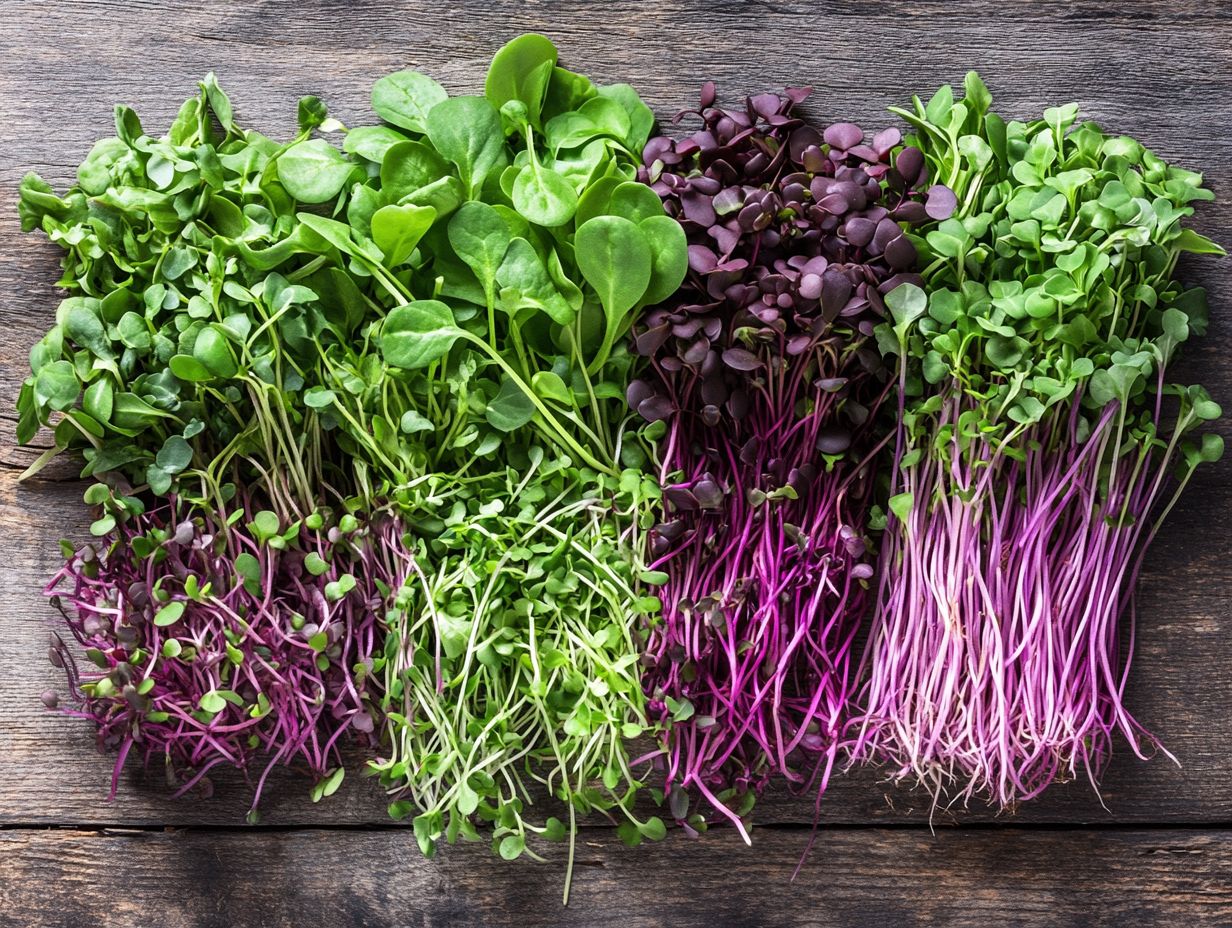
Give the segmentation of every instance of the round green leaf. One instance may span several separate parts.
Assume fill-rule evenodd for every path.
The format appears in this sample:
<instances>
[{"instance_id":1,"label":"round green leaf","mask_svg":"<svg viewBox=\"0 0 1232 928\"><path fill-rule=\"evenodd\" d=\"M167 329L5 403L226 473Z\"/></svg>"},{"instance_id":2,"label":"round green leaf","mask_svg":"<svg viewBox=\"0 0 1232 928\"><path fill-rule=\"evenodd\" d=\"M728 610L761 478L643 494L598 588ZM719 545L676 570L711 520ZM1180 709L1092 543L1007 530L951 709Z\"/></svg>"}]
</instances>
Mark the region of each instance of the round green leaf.
<instances>
[{"instance_id":1,"label":"round green leaf","mask_svg":"<svg viewBox=\"0 0 1232 928\"><path fill-rule=\"evenodd\" d=\"M499 844L499 854L503 860L513 860L519 857L525 851L525 840L523 836L519 834L506 835Z\"/></svg>"},{"instance_id":2,"label":"round green leaf","mask_svg":"<svg viewBox=\"0 0 1232 928\"><path fill-rule=\"evenodd\" d=\"M210 373L221 378L231 378L237 373L238 367L227 338L219 329L213 326L207 326L199 332L193 347L193 358L200 362Z\"/></svg>"},{"instance_id":3,"label":"round green leaf","mask_svg":"<svg viewBox=\"0 0 1232 928\"><path fill-rule=\"evenodd\" d=\"M337 196L355 169L355 165L345 159L340 152L323 139L311 139L295 143L278 158L277 165L279 179L289 194L297 200L307 203L323 203Z\"/></svg>"},{"instance_id":4,"label":"round green leaf","mask_svg":"<svg viewBox=\"0 0 1232 928\"><path fill-rule=\"evenodd\" d=\"M609 329L641 300L651 280L653 261L651 249L644 232L635 224L627 219L615 216L598 216L584 223L577 231L575 242L575 259L584 278L596 292L608 318Z\"/></svg>"},{"instance_id":5,"label":"round green leaf","mask_svg":"<svg viewBox=\"0 0 1232 928\"><path fill-rule=\"evenodd\" d=\"M406 136L394 129L387 126L363 126L349 130L343 140L343 148L347 153L356 154L372 162L381 163L389 148L395 145L408 140Z\"/></svg>"},{"instance_id":6,"label":"round green leaf","mask_svg":"<svg viewBox=\"0 0 1232 928\"><path fill-rule=\"evenodd\" d=\"M71 408L78 398L80 386L73 364L66 360L58 360L45 365L38 372L34 380L34 391L35 401L39 406L61 411Z\"/></svg>"},{"instance_id":7,"label":"round green leaf","mask_svg":"<svg viewBox=\"0 0 1232 928\"><path fill-rule=\"evenodd\" d=\"M217 690L212 690L203 694L199 699L198 706L202 711L213 714L216 714L224 710L227 704L227 700Z\"/></svg>"},{"instance_id":8,"label":"round green leaf","mask_svg":"<svg viewBox=\"0 0 1232 928\"><path fill-rule=\"evenodd\" d=\"M172 475L185 469L191 462L193 455L192 449L188 442L180 435L172 435L166 439L156 456L156 465Z\"/></svg>"},{"instance_id":9,"label":"round green leaf","mask_svg":"<svg viewBox=\"0 0 1232 928\"><path fill-rule=\"evenodd\" d=\"M310 552L304 559L305 568L314 576L320 576L329 570L329 564L316 552Z\"/></svg>"},{"instance_id":10,"label":"round green leaf","mask_svg":"<svg viewBox=\"0 0 1232 928\"><path fill-rule=\"evenodd\" d=\"M660 206L660 213L641 220L639 227L651 248L652 266L650 283L639 301L648 306L657 305L672 296L682 284L688 269L688 244L683 228L676 220L663 214Z\"/></svg>"},{"instance_id":11,"label":"round green leaf","mask_svg":"<svg viewBox=\"0 0 1232 928\"><path fill-rule=\"evenodd\" d=\"M425 133L427 115L433 107L447 98L447 93L439 83L427 75L411 70L405 70L382 77L374 83L371 94L371 106L380 118L393 125L418 133Z\"/></svg>"},{"instance_id":12,"label":"round green leaf","mask_svg":"<svg viewBox=\"0 0 1232 928\"><path fill-rule=\"evenodd\" d=\"M533 162L523 167L515 177L512 190L512 199L515 209L530 222L550 228L564 225L574 216L578 203L577 196L571 184L555 171Z\"/></svg>"},{"instance_id":13,"label":"round green leaf","mask_svg":"<svg viewBox=\"0 0 1232 928\"><path fill-rule=\"evenodd\" d=\"M433 300L420 300L395 308L386 318L382 326L380 343L382 354L388 364L402 369L415 369L424 367L443 356L463 333L455 324L452 312L446 304Z\"/></svg>"},{"instance_id":14,"label":"round green leaf","mask_svg":"<svg viewBox=\"0 0 1232 928\"><path fill-rule=\"evenodd\" d=\"M620 183L612 189L606 212L612 215L620 216L636 223L652 217L664 217L664 208L658 195L648 185L634 181L626 181Z\"/></svg>"},{"instance_id":15,"label":"round green leaf","mask_svg":"<svg viewBox=\"0 0 1232 928\"><path fill-rule=\"evenodd\" d=\"M486 293L493 293L497 273L508 250L513 237L509 226L494 207L478 201L472 201L461 206L449 221L447 232L450 244L459 258L471 268Z\"/></svg>"},{"instance_id":16,"label":"round green leaf","mask_svg":"<svg viewBox=\"0 0 1232 928\"><path fill-rule=\"evenodd\" d=\"M307 390L303 395L303 401L306 406L315 409L329 408L335 401L336 397L333 391L321 386L315 386Z\"/></svg>"},{"instance_id":17,"label":"round green leaf","mask_svg":"<svg viewBox=\"0 0 1232 928\"><path fill-rule=\"evenodd\" d=\"M539 371L534 374L531 381L531 386L538 396L566 405L572 405L572 395L561 377L552 371Z\"/></svg>"},{"instance_id":18,"label":"round green leaf","mask_svg":"<svg viewBox=\"0 0 1232 928\"><path fill-rule=\"evenodd\" d=\"M382 189L387 202L396 202L420 189L437 181L449 173L448 165L432 148L418 141L405 141L389 147L381 163L380 175Z\"/></svg>"},{"instance_id":19,"label":"round green leaf","mask_svg":"<svg viewBox=\"0 0 1232 928\"><path fill-rule=\"evenodd\" d=\"M83 407L86 413L101 423L106 423L110 418L113 406L114 392L110 381L105 377L100 377L86 389L83 399Z\"/></svg>"},{"instance_id":20,"label":"round green leaf","mask_svg":"<svg viewBox=\"0 0 1232 928\"><path fill-rule=\"evenodd\" d=\"M391 205L380 208L372 215L371 222L372 239L384 254L386 267L395 267L405 262L411 255L422 237L430 228L436 217L436 210L429 206L422 207L410 205L403 206Z\"/></svg>"},{"instance_id":21,"label":"round green leaf","mask_svg":"<svg viewBox=\"0 0 1232 928\"><path fill-rule=\"evenodd\" d=\"M168 366L171 371L178 379L189 382L204 382L213 379L214 375L204 364L192 355L176 354L169 359Z\"/></svg>"},{"instance_id":22,"label":"round green leaf","mask_svg":"<svg viewBox=\"0 0 1232 928\"><path fill-rule=\"evenodd\" d=\"M167 627L179 621L184 614L186 606L185 602L176 600L168 603L159 609L154 618L154 625L161 627ZM206 710L209 711L219 711L217 710Z\"/></svg>"},{"instance_id":23,"label":"round green leaf","mask_svg":"<svg viewBox=\"0 0 1232 928\"><path fill-rule=\"evenodd\" d=\"M528 423L533 417L536 410L532 400L513 380L505 379L502 384L497 396L489 403L485 412L485 417L490 424L501 431L510 432Z\"/></svg>"}]
</instances>

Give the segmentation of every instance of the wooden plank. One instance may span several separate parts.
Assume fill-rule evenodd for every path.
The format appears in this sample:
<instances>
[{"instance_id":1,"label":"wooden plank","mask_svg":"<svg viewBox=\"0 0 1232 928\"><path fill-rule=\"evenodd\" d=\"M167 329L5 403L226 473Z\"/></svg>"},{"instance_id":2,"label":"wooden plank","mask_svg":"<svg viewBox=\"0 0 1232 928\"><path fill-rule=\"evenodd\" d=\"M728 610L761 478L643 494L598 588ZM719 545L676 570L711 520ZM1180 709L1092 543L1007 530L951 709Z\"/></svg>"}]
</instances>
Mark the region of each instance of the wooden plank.
<instances>
[{"instance_id":1,"label":"wooden plank","mask_svg":"<svg viewBox=\"0 0 1232 928\"><path fill-rule=\"evenodd\" d=\"M1227 926L1232 919L1232 833L1158 830L941 832L874 830L822 832L795 882L789 878L809 838L807 829L762 831L752 853L730 831L691 843L678 835L660 844L625 849L610 834L586 835L579 849L570 905L560 908L563 848L556 847L549 864L490 862L485 846L448 847L436 861L424 861L407 834L391 832L0 831L0 927L157 924L163 928L247 925L296 928L302 924L500 926L570 925L619 928L822 925L1093 928L1100 926Z\"/></svg>"},{"instance_id":2,"label":"wooden plank","mask_svg":"<svg viewBox=\"0 0 1232 928\"><path fill-rule=\"evenodd\" d=\"M650 7L620 0L596 15L583 4L455 3L433 8L419 2L353 6L342 16L327 3L303 2L293 7L233 0L212 5L84 0L53 4L0 1L0 202L13 204L20 174L33 168L63 186L94 139L109 132L112 101L133 103L151 128L164 126L200 74L213 68L233 94L242 121L277 135L292 132L296 97L318 92L347 124L369 122L366 99L372 79L399 66L421 66L460 92L478 89L487 57L502 40L524 29L544 29L559 43L566 61L606 80L632 79L662 116L692 102L699 81L713 76L727 95L812 81L819 89L807 108L814 116L884 122L883 107L979 66L1008 112L1026 115L1052 102L1078 98L1092 117L1142 138L1168 157L1205 169L1223 200L1202 211L1198 227L1217 237L1232 226L1232 136L1212 129L1232 117L1232 28L1220 6L1196 3L1069 4L966 3L961 16L952 4L853 3L776 5L672 0ZM1144 581L1139 659L1129 703L1183 761L1182 771L1159 759L1145 766L1122 752L1106 779L1106 813L1085 783L1063 787L1017 814L1020 821L1218 822L1232 820L1232 789L1220 749L1232 736L1232 700L1220 662L1209 659L1231 630L1232 593L1221 579L1229 546L1217 528L1232 524L1227 468L1201 475L1159 542ZM111 760L95 755L83 726L42 713L36 695L57 680L42 656L53 614L37 593L55 563L55 539L84 536L85 520L74 485L43 481L19 488L12 477L31 455L12 447L12 417L0 414L0 626L10 659L0 691L0 745L8 775L0 781L0 823L237 823L245 808L238 785L222 783L217 800L172 804L158 784L127 780L115 805L101 804ZM0 397L7 406L24 375L27 348L50 323L56 302L56 250L39 238L20 236L12 205L0 210ZM822 809L828 822L924 821L928 802L862 776L838 779ZM1181 375L1201 376L1219 396L1232 397L1232 329L1217 311L1232 298L1228 261L1191 264L1217 308L1211 336L1190 354ZM269 795L267 820L285 823L380 822L384 803L372 789L351 781L334 801L313 807L294 782ZM762 806L763 821L811 821L811 802L770 798Z\"/></svg>"}]
</instances>

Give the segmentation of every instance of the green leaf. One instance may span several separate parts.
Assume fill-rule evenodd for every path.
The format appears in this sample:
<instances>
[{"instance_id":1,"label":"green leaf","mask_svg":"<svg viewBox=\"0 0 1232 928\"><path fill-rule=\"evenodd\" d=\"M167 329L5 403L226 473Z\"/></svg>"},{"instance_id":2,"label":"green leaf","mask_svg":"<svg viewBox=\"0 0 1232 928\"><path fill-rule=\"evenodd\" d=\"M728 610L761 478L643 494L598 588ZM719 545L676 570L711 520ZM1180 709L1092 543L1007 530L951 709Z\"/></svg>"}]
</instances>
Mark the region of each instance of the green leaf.
<instances>
[{"instance_id":1,"label":"green leaf","mask_svg":"<svg viewBox=\"0 0 1232 928\"><path fill-rule=\"evenodd\" d=\"M348 573L342 575L335 581L326 584L324 592L327 599L331 601L336 601L341 599L355 588L356 584L356 579L352 574Z\"/></svg>"},{"instance_id":2,"label":"green leaf","mask_svg":"<svg viewBox=\"0 0 1232 928\"><path fill-rule=\"evenodd\" d=\"M235 376L239 370L227 337L219 327L211 325L202 329L198 334L193 346L192 357L202 365L208 372L217 377L228 379Z\"/></svg>"},{"instance_id":3,"label":"green leaf","mask_svg":"<svg viewBox=\"0 0 1232 928\"><path fill-rule=\"evenodd\" d=\"M200 361L191 355L177 354L169 359L168 366L171 371L178 379L188 382L206 382L214 379L214 374Z\"/></svg>"},{"instance_id":4,"label":"green leaf","mask_svg":"<svg viewBox=\"0 0 1232 928\"><path fill-rule=\"evenodd\" d=\"M329 571L329 564L316 552L310 552L304 559L305 568L314 576L320 576Z\"/></svg>"},{"instance_id":5,"label":"green leaf","mask_svg":"<svg viewBox=\"0 0 1232 928\"><path fill-rule=\"evenodd\" d=\"M258 595L260 591L261 568L258 559L249 552L243 552L233 561L238 576L244 580L245 589L252 595Z\"/></svg>"},{"instance_id":6,"label":"green leaf","mask_svg":"<svg viewBox=\"0 0 1232 928\"><path fill-rule=\"evenodd\" d=\"M617 83L598 88L599 95L618 103L625 111L629 126L628 132L622 141L631 151L640 152L645 146L653 129L655 119L652 111L643 101L631 85L624 83Z\"/></svg>"},{"instance_id":7,"label":"green leaf","mask_svg":"<svg viewBox=\"0 0 1232 928\"><path fill-rule=\"evenodd\" d=\"M327 120L328 113L326 108L318 96L304 96L298 101L297 110L297 122L301 132L306 133L318 128Z\"/></svg>"},{"instance_id":8,"label":"green leaf","mask_svg":"<svg viewBox=\"0 0 1232 928\"><path fill-rule=\"evenodd\" d=\"M663 205L658 195L648 185L633 181L619 183L612 189L606 210L608 214L623 217L635 223L654 217L665 217Z\"/></svg>"},{"instance_id":9,"label":"green leaf","mask_svg":"<svg viewBox=\"0 0 1232 928\"><path fill-rule=\"evenodd\" d=\"M171 474L175 474L185 469L192 462L193 452L191 446L184 438L178 435L172 435L165 440L156 457L156 464L165 471Z\"/></svg>"},{"instance_id":10,"label":"green leaf","mask_svg":"<svg viewBox=\"0 0 1232 928\"><path fill-rule=\"evenodd\" d=\"M662 820L657 816L652 816L646 822L639 824L638 829L642 836L649 840L658 841L663 840L666 836L666 828Z\"/></svg>"},{"instance_id":11,"label":"green leaf","mask_svg":"<svg viewBox=\"0 0 1232 928\"><path fill-rule=\"evenodd\" d=\"M521 35L507 43L493 55L485 81L485 96L498 111L509 101L516 101L524 105L530 124L539 126L544 99L557 59L557 50L550 40L541 35L531 33Z\"/></svg>"},{"instance_id":12,"label":"green leaf","mask_svg":"<svg viewBox=\"0 0 1232 928\"><path fill-rule=\"evenodd\" d=\"M58 360L45 365L37 373L34 379L33 395L37 406L58 411L70 409L76 401L80 391L80 384L72 363L66 360Z\"/></svg>"},{"instance_id":13,"label":"green leaf","mask_svg":"<svg viewBox=\"0 0 1232 928\"><path fill-rule=\"evenodd\" d=\"M109 421L113 407L114 393L111 383L107 378L101 377L86 388L83 398L83 408L85 412L100 423L105 423Z\"/></svg>"},{"instance_id":14,"label":"green leaf","mask_svg":"<svg viewBox=\"0 0 1232 928\"><path fill-rule=\"evenodd\" d=\"M270 510L261 510L254 515L249 527L257 537L258 541L263 541L279 534L281 527L277 514Z\"/></svg>"},{"instance_id":15,"label":"green leaf","mask_svg":"<svg viewBox=\"0 0 1232 928\"><path fill-rule=\"evenodd\" d=\"M399 421L399 426L402 432L412 434L421 431L434 431L435 427L431 421L414 410L407 410L401 417Z\"/></svg>"},{"instance_id":16,"label":"green leaf","mask_svg":"<svg viewBox=\"0 0 1232 928\"><path fill-rule=\"evenodd\" d=\"M506 835L500 842L499 847L499 854L502 859L509 861L517 859L525 851L525 840L523 836L519 834Z\"/></svg>"},{"instance_id":17,"label":"green leaf","mask_svg":"<svg viewBox=\"0 0 1232 928\"><path fill-rule=\"evenodd\" d=\"M436 219L436 211L432 207L404 206L391 205L380 208L371 217L371 231L373 240L385 255L385 266L395 267L405 262Z\"/></svg>"},{"instance_id":18,"label":"green leaf","mask_svg":"<svg viewBox=\"0 0 1232 928\"><path fill-rule=\"evenodd\" d=\"M489 175L506 163L505 140L499 113L489 100L476 96L464 96L447 99L433 108L427 116L427 135L439 153L456 165L469 197L475 197Z\"/></svg>"},{"instance_id":19,"label":"green leaf","mask_svg":"<svg viewBox=\"0 0 1232 928\"><path fill-rule=\"evenodd\" d=\"M355 165L345 159L339 151L323 139L311 139L296 143L286 150L277 160L278 177L289 194L297 200L306 203L323 203L337 196L355 169Z\"/></svg>"},{"instance_id":20,"label":"green leaf","mask_svg":"<svg viewBox=\"0 0 1232 928\"><path fill-rule=\"evenodd\" d=\"M663 302L672 296L680 287L688 271L688 247L686 235L680 223L660 212L640 221L639 228L651 248L652 264L650 283L639 301L642 305L653 306Z\"/></svg>"},{"instance_id":21,"label":"green leaf","mask_svg":"<svg viewBox=\"0 0 1232 928\"><path fill-rule=\"evenodd\" d=\"M889 501L889 506L890 510L900 522L905 525L908 524L911 513L914 507L914 495L909 492L903 492L892 497Z\"/></svg>"},{"instance_id":22,"label":"green leaf","mask_svg":"<svg viewBox=\"0 0 1232 928\"><path fill-rule=\"evenodd\" d=\"M646 234L635 224L624 218L613 216L599 216L588 221L578 229L575 241L575 255L580 271L587 282L596 292L603 307L606 320L605 345L611 345L624 331L628 311L638 304L646 292L652 276L653 256Z\"/></svg>"},{"instance_id":23,"label":"green leaf","mask_svg":"<svg viewBox=\"0 0 1232 928\"><path fill-rule=\"evenodd\" d=\"M463 333L455 324L452 312L446 304L433 300L420 300L395 308L386 318L381 328L380 347L385 361L392 366L405 369L415 369L424 367L443 356Z\"/></svg>"},{"instance_id":24,"label":"green leaf","mask_svg":"<svg viewBox=\"0 0 1232 928\"><path fill-rule=\"evenodd\" d=\"M343 140L343 148L345 152L358 155L367 160L378 164L382 163L385 155L392 146L409 140L405 134L387 126L364 126L349 130Z\"/></svg>"},{"instance_id":25,"label":"green leaf","mask_svg":"<svg viewBox=\"0 0 1232 928\"><path fill-rule=\"evenodd\" d=\"M894 328L901 338L905 335L907 328L927 310L928 298L922 289L912 283L903 283L885 295L885 303L890 311L895 324Z\"/></svg>"},{"instance_id":26,"label":"green leaf","mask_svg":"<svg viewBox=\"0 0 1232 928\"><path fill-rule=\"evenodd\" d=\"M424 74L409 69L382 77L374 83L371 94L371 106L381 119L403 129L422 134L426 131L426 120L431 109L447 98L447 93L438 82Z\"/></svg>"},{"instance_id":27,"label":"green leaf","mask_svg":"<svg viewBox=\"0 0 1232 928\"><path fill-rule=\"evenodd\" d=\"M155 615L154 620L154 624L159 627L166 627L174 624L180 620L185 612L186 606L186 602L177 600L167 603L160 608Z\"/></svg>"},{"instance_id":28,"label":"green leaf","mask_svg":"<svg viewBox=\"0 0 1232 928\"><path fill-rule=\"evenodd\" d=\"M629 182L618 176L608 176L596 179L582 191L574 218L575 225L579 227L596 216L609 214L611 199L615 190Z\"/></svg>"},{"instance_id":29,"label":"green leaf","mask_svg":"<svg viewBox=\"0 0 1232 928\"><path fill-rule=\"evenodd\" d=\"M63 326L64 335L72 342L88 350L97 357L107 360L114 358L115 354L106 333L106 328L97 311L97 300L77 297L71 297L63 302L57 314Z\"/></svg>"},{"instance_id":30,"label":"green leaf","mask_svg":"<svg viewBox=\"0 0 1232 928\"><path fill-rule=\"evenodd\" d=\"M528 423L534 416L536 410L533 402L514 381L505 378L497 395L487 406L484 416L492 426L504 432L510 432Z\"/></svg>"},{"instance_id":31,"label":"green leaf","mask_svg":"<svg viewBox=\"0 0 1232 928\"><path fill-rule=\"evenodd\" d=\"M336 396L333 391L321 386L315 386L304 392L302 399L305 405L313 409L326 409L333 405L336 400Z\"/></svg>"},{"instance_id":32,"label":"green leaf","mask_svg":"<svg viewBox=\"0 0 1232 928\"><path fill-rule=\"evenodd\" d=\"M538 396L567 406L573 404L573 397L562 378L552 371L538 371L532 376L531 387Z\"/></svg>"},{"instance_id":33,"label":"green leaf","mask_svg":"<svg viewBox=\"0 0 1232 928\"><path fill-rule=\"evenodd\" d=\"M149 464L145 472L145 478L151 492L159 496L168 494L173 482L173 475L169 472L156 464Z\"/></svg>"},{"instance_id":34,"label":"green leaf","mask_svg":"<svg viewBox=\"0 0 1232 928\"><path fill-rule=\"evenodd\" d=\"M226 707L228 701L219 690L210 690L203 694L198 701L198 707L203 711L215 715L223 711Z\"/></svg>"},{"instance_id":35,"label":"green leaf","mask_svg":"<svg viewBox=\"0 0 1232 928\"><path fill-rule=\"evenodd\" d=\"M341 766L330 772L322 782L321 797L327 798L335 794L344 780L345 772L345 768Z\"/></svg>"},{"instance_id":36,"label":"green leaf","mask_svg":"<svg viewBox=\"0 0 1232 928\"><path fill-rule=\"evenodd\" d=\"M490 299L494 298L496 277L513 237L509 226L493 207L474 200L461 206L449 221L447 233L450 244L459 258L472 270Z\"/></svg>"},{"instance_id":37,"label":"green leaf","mask_svg":"<svg viewBox=\"0 0 1232 928\"><path fill-rule=\"evenodd\" d=\"M387 201L395 203L446 176L449 172L448 165L435 150L418 141L405 141L392 146L388 149L381 163L380 174L382 191Z\"/></svg>"},{"instance_id":38,"label":"green leaf","mask_svg":"<svg viewBox=\"0 0 1232 928\"><path fill-rule=\"evenodd\" d=\"M1221 256L1226 255L1225 249L1215 242L1189 228L1184 228L1181 232L1170 244L1179 251L1197 254L1209 254Z\"/></svg>"},{"instance_id":39,"label":"green leaf","mask_svg":"<svg viewBox=\"0 0 1232 928\"><path fill-rule=\"evenodd\" d=\"M516 210L530 222L550 228L562 226L574 216L578 202L577 195L569 181L554 171L533 160L521 169L514 180L512 191L512 201Z\"/></svg>"},{"instance_id":40,"label":"green leaf","mask_svg":"<svg viewBox=\"0 0 1232 928\"><path fill-rule=\"evenodd\" d=\"M525 307L530 307L543 311L555 322L563 326L571 324L576 316L576 312L555 286L548 271L532 245L523 238L515 238L510 242L503 261L497 272L497 281L502 288L501 295L504 308L512 314L515 310Z\"/></svg>"}]
</instances>

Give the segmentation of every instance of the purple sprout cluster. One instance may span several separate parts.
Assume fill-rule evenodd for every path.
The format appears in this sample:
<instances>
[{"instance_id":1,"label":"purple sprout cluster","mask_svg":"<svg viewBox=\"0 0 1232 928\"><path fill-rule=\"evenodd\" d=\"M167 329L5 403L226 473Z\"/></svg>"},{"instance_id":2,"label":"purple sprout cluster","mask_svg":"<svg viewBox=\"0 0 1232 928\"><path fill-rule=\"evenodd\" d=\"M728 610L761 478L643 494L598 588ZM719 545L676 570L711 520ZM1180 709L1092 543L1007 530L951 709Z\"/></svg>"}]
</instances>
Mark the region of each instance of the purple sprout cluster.
<instances>
[{"instance_id":1,"label":"purple sprout cluster","mask_svg":"<svg viewBox=\"0 0 1232 928\"><path fill-rule=\"evenodd\" d=\"M336 528L318 531L301 528L297 539L271 544L228 520L228 512L182 520L173 501L119 523L109 536L75 551L45 590L63 613L67 628L88 659L80 668L71 648L56 635L49 657L67 674L68 699L45 693L47 705L95 723L100 749L117 753L111 788L113 797L127 757L135 751L145 764L164 768L178 795L195 789L211 793L210 772L219 767L238 768L252 786L254 812L269 773L278 766L296 767L319 782L341 765L341 746L348 741L374 745L374 719L366 686L367 672L382 641L377 625L381 597L372 571L355 568L356 586L340 596L349 568L365 560L366 531L362 528L344 539ZM313 553L322 560L315 573L305 565Z\"/></svg>"},{"instance_id":2,"label":"purple sprout cluster","mask_svg":"<svg viewBox=\"0 0 1232 928\"><path fill-rule=\"evenodd\" d=\"M666 513L651 535L652 552L669 578L662 591L665 615L648 636L645 683L652 707L668 720L663 773L677 819L692 828L683 794L698 793L742 828L734 809L778 772L798 786L827 781L838 750L856 661L851 648L856 626L868 603L872 560L865 537L873 487L873 458L881 447L876 412L890 391L892 376L874 347L873 328L886 317L884 295L903 282L919 283L910 226L951 215L956 201L948 188L929 184L921 153L890 128L868 138L859 126L841 122L819 131L793 112L809 93L801 88L750 97L742 110L716 108L714 87L707 84L696 112L702 127L685 138L656 137L646 146L641 176L688 234L690 267L684 286L672 300L645 313L634 331L636 351L650 361L650 374L628 387L628 402L645 420L666 422L660 449Z\"/></svg>"}]
</instances>

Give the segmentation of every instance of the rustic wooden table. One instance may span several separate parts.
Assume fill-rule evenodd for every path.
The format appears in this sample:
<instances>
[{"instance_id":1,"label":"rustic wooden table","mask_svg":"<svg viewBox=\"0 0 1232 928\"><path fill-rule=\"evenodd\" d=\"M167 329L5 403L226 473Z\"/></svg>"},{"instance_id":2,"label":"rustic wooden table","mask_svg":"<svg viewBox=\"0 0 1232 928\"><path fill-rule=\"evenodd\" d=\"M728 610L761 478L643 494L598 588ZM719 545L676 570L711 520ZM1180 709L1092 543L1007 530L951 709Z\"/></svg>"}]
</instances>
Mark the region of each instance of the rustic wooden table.
<instances>
[{"instance_id":1,"label":"rustic wooden table","mask_svg":"<svg viewBox=\"0 0 1232 928\"><path fill-rule=\"evenodd\" d=\"M554 37L566 62L605 80L631 80L662 116L693 102L700 81L713 77L728 96L806 82L818 88L807 109L819 117L884 122L883 107L979 68L1005 111L1022 116L1073 98L1091 118L1140 138L1168 159L1205 171L1221 200L1203 210L1197 225L1227 245L1232 235L1232 4L1189 1L1126 3L759 2L752 0L629 2L322 2L97 0L51 3L0 0L0 458L0 630L7 662L0 680L0 926L473 925L563 923L582 925L1232 925L1232 691L1228 663L1232 618L1224 527L1232 525L1229 465L1201 473L1154 550L1142 583L1140 644L1128 703L1181 760L1140 763L1123 750L1106 776L1101 801L1086 782L1068 784L1008 817L975 809L929 821L927 800L864 773L838 779L826 797L816 846L795 883L790 875L811 834L812 802L770 795L761 806L753 851L723 828L694 843L675 832L661 844L626 850L606 826L584 828L571 906L560 909L561 867L496 861L485 846L452 847L436 861L422 860L408 831L387 822L380 794L354 777L333 800L312 806L302 782L287 780L267 793L263 826L244 826L244 790L224 781L211 801L171 801L155 776L127 775L113 804L104 801L112 759L97 755L87 727L42 711L37 694L60 681L43 656L54 615L38 593L57 562L57 538L84 536L86 520L71 466L19 487L15 478L32 454L14 446L11 405L26 369L26 353L54 313L57 251L42 238L21 236L14 207L20 175L32 168L62 188L94 139L110 132L112 103L127 102L160 129L206 70L216 70L245 123L291 134L297 97L317 93L344 122L368 121L367 92L376 76L404 66L422 67L461 92L478 89L489 54L515 33L536 29ZM1223 402L1232 401L1232 327L1223 311L1232 295L1232 262L1204 260L1189 273L1211 291L1212 335L1188 354L1182 376L1202 379Z\"/></svg>"}]
</instances>

